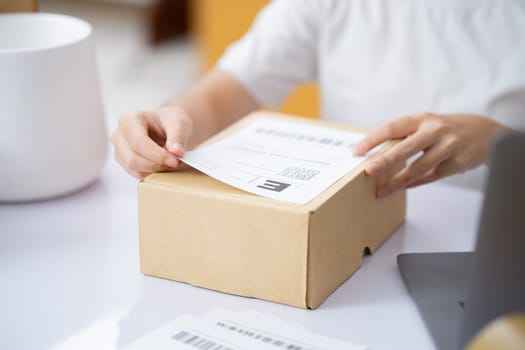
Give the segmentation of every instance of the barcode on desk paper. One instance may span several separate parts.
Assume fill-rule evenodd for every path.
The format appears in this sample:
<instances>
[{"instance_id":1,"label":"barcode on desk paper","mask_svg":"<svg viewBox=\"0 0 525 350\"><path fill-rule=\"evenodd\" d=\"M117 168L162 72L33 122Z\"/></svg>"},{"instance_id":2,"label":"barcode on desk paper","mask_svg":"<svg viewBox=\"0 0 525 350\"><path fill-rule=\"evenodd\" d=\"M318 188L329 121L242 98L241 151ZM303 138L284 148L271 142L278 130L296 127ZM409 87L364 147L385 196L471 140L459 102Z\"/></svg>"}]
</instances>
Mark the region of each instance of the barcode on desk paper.
<instances>
[{"instance_id":1,"label":"barcode on desk paper","mask_svg":"<svg viewBox=\"0 0 525 350\"><path fill-rule=\"evenodd\" d=\"M314 176L320 173L320 171L312 169L308 169L296 167L288 167L277 174L277 175L290 178L295 179L306 181L307 181L311 180Z\"/></svg>"},{"instance_id":2,"label":"barcode on desk paper","mask_svg":"<svg viewBox=\"0 0 525 350\"><path fill-rule=\"evenodd\" d=\"M197 335L191 332L183 330L175 335L171 338L186 345L192 347L196 349L207 350L237 350L231 347L218 343L217 341L211 340L199 335Z\"/></svg>"},{"instance_id":3,"label":"barcode on desk paper","mask_svg":"<svg viewBox=\"0 0 525 350\"><path fill-rule=\"evenodd\" d=\"M263 334L266 333L251 328L227 322L217 322L216 325L233 333L240 335L245 336L257 341L271 345L277 349L294 350L313 350L312 348L299 345L298 343L280 336L276 336L272 334Z\"/></svg>"}]
</instances>

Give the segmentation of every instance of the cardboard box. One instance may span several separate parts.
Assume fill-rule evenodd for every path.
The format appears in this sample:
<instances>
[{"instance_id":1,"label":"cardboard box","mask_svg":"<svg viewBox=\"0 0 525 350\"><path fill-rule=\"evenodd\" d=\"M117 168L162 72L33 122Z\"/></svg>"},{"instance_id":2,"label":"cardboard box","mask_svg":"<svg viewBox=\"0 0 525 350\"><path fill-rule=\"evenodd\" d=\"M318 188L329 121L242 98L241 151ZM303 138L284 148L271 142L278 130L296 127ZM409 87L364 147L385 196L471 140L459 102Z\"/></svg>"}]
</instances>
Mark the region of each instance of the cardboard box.
<instances>
[{"instance_id":1,"label":"cardboard box","mask_svg":"<svg viewBox=\"0 0 525 350\"><path fill-rule=\"evenodd\" d=\"M258 298L305 308L316 308L339 286L359 268L365 251L374 252L389 235L405 220L406 196L403 191L384 199L376 199L375 192L379 179L365 176L362 164L346 175L313 200L304 205L283 202L261 197L236 189L188 167L183 167L177 172L151 174L139 184L139 218L141 271L145 274L185 282L202 287L239 295ZM293 118L297 121L356 131L349 127L309 119ZM214 142L249 121L248 117L207 141ZM271 114L277 118L291 118L280 115Z\"/></svg>"}]
</instances>

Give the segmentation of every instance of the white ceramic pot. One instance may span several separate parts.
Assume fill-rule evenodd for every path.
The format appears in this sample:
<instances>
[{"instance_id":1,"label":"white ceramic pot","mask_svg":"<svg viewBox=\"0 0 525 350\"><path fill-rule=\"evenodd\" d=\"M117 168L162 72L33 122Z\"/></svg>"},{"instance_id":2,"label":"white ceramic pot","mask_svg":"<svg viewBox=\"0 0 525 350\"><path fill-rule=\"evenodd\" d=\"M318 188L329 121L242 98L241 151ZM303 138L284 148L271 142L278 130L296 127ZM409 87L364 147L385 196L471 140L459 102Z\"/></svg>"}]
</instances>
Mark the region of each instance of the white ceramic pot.
<instances>
[{"instance_id":1,"label":"white ceramic pot","mask_svg":"<svg viewBox=\"0 0 525 350\"><path fill-rule=\"evenodd\" d=\"M102 104L95 60L91 26L85 21L72 17L54 14L31 13L27 14L0 14L0 201L27 201L59 196L83 187L95 180L105 160L107 147L107 141Z\"/></svg>"}]
</instances>

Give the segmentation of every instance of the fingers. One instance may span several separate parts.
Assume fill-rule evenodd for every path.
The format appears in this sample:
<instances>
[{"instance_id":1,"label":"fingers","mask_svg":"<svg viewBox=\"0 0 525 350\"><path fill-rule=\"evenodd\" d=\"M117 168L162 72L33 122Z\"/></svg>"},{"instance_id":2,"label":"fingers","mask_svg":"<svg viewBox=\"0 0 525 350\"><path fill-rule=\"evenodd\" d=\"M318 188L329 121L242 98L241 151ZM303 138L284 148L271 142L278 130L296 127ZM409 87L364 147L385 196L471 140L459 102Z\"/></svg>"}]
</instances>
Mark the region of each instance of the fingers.
<instances>
[{"instance_id":1,"label":"fingers","mask_svg":"<svg viewBox=\"0 0 525 350\"><path fill-rule=\"evenodd\" d=\"M156 135L162 132L156 122L155 117L146 113L137 113L123 116L119 120L119 126L112 136L112 142L115 147L115 158L130 175L140 179L154 172L163 171L179 166L179 160L172 154L152 140L149 134Z\"/></svg>"},{"instance_id":2,"label":"fingers","mask_svg":"<svg viewBox=\"0 0 525 350\"><path fill-rule=\"evenodd\" d=\"M147 173L143 173L126 168L125 163L119 156L116 152L114 155L114 159L121 165L128 174L140 180L141 179L142 179L148 175Z\"/></svg>"},{"instance_id":3,"label":"fingers","mask_svg":"<svg viewBox=\"0 0 525 350\"><path fill-rule=\"evenodd\" d=\"M353 153L358 156L362 156L375 147L386 141L404 137L416 131L420 123L420 119L414 116L408 116L402 118L396 119L380 126L369 133L353 148Z\"/></svg>"},{"instance_id":4,"label":"fingers","mask_svg":"<svg viewBox=\"0 0 525 350\"><path fill-rule=\"evenodd\" d=\"M416 180L412 182L406 187L407 189L426 184L451 175L458 172L458 163L456 159L452 158L442 162L429 171L423 176Z\"/></svg>"},{"instance_id":5,"label":"fingers","mask_svg":"<svg viewBox=\"0 0 525 350\"><path fill-rule=\"evenodd\" d=\"M449 119L428 113L422 113L415 115L398 119L388 123L376 129L364 138L353 153L365 153L372 148L384 142L396 138L408 136L396 145L368 163L365 167L366 174L374 176L396 164L407 161L419 152L423 152L422 156L395 174L384 184L377 189L377 197L383 198L398 190L406 188L420 179L424 177L429 180L433 177L440 176L444 168L437 168L437 173L429 174L439 163L448 164L447 160L457 153L460 144L458 136L455 134ZM454 172L458 170L457 166L449 171Z\"/></svg>"},{"instance_id":6,"label":"fingers","mask_svg":"<svg viewBox=\"0 0 525 350\"><path fill-rule=\"evenodd\" d=\"M112 141L115 147L115 158L131 176L142 178L151 173L163 171L179 166L180 162L178 158L183 156L185 150L192 132L193 123L190 117L180 108L172 106L162 108L156 111L131 113L123 116L119 119L119 125L112 137Z\"/></svg>"},{"instance_id":7,"label":"fingers","mask_svg":"<svg viewBox=\"0 0 525 350\"><path fill-rule=\"evenodd\" d=\"M418 152L423 151L423 155L392 176L386 183L378 188L377 197L384 197L397 190L422 185L450 175L464 171L483 163L491 136L495 132L502 129L500 125L482 116L465 114L439 115L428 113L421 113L416 115L395 120L372 131L354 149L355 155L361 155L380 144L394 138L407 137L396 145L368 163L364 170L370 175L375 175L397 163L407 160Z\"/></svg>"},{"instance_id":8,"label":"fingers","mask_svg":"<svg viewBox=\"0 0 525 350\"><path fill-rule=\"evenodd\" d=\"M116 147L118 151L123 153L122 159L126 159L130 156L127 154L130 150L141 157L151 161L159 165L165 165L171 167L177 167L179 164L179 160L162 147L153 141L148 134L149 130L156 127L149 125L155 122L155 118L151 117L148 119L143 115L139 114L121 118L117 135L117 139L121 148Z\"/></svg>"},{"instance_id":9,"label":"fingers","mask_svg":"<svg viewBox=\"0 0 525 350\"><path fill-rule=\"evenodd\" d=\"M184 110L176 110L174 115L173 110L170 110L170 113L161 113L160 118L160 122L166 135L165 147L171 152L178 157L182 157L187 149L188 142L193 130L193 125L191 120Z\"/></svg>"},{"instance_id":10,"label":"fingers","mask_svg":"<svg viewBox=\"0 0 525 350\"><path fill-rule=\"evenodd\" d=\"M117 130L113 135L112 140L115 146L115 158L125 169L129 174L137 178L142 179L150 173L164 171L170 168L166 165L160 164L152 160L148 159L134 151L122 134L122 133Z\"/></svg>"},{"instance_id":11,"label":"fingers","mask_svg":"<svg viewBox=\"0 0 525 350\"><path fill-rule=\"evenodd\" d=\"M387 183L379 187L377 191L377 195L379 198L383 198L398 190L404 189L422 177L427 176L430 178L430 173L436 166L436 164L441 164L447 160L451 155L453 151L444 142L440 142L431 147L419 158L404 168L390 179ZM435 176L441 174L431 174Z\"/></svg>"},{"instance_id":12,"label":"fingers","mask_svg":"<svg viewBox=\"0 0 525 350\"><path fill-rule=\"evenodd\" d=\"M421 130L408 137L404 140L400 142L380 156L366 165L365 170L367 174L373 176L393 165L407 160L411 157L419 152L428 148L435 143L438 136L429 131Z\"/></svg>"}]
</instances>

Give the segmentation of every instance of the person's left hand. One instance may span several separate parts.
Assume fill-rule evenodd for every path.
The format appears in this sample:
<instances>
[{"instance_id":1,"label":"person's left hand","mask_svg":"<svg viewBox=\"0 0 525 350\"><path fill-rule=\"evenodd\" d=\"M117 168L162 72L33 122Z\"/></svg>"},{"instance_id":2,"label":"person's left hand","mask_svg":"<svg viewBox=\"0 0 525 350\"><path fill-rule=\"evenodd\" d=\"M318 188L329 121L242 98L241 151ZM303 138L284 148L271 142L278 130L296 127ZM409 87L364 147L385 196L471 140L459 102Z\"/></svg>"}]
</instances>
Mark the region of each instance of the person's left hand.
<instances>
[{"instance_id":1,"label":"person's left hand","mask_svg":"<svg viewBox=\"0 0 525 350\"><path fill-rule=\"evenodd\" d=\"M354 147L354 155L364 155L373 148L388 140L403 138L399 143L366 165L365 172L373 177L399 162L405 161L422 151L421 156L394 175L385 183L378 187L376 195L380 198L385 197L398 190L425 184L450 175L463 172L482 164L486 161L491 141L495 134L509 129L488 118L476 115L461 114L443 115L426 113L399 118L385 124L373 130Z\"/></svg>"}]
</instances>

